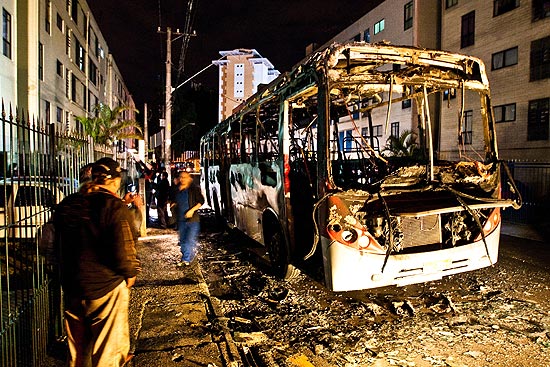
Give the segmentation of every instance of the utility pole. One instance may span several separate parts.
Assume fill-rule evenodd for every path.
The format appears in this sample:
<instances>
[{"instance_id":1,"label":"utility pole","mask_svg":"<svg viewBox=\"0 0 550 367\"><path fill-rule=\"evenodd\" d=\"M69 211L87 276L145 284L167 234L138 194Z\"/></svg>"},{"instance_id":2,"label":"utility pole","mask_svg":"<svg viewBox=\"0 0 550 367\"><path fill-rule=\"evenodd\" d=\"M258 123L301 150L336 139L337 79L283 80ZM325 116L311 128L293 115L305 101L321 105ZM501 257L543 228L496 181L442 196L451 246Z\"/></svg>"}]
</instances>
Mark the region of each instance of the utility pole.
<instances>
[{"instance_id":1,"label":"utility pole","mask_svg":"<svg viewBox=\"0 0 550 367\"><path fill-rule=\"evenodd\" d=\"M171 156L171 125L172 103L172 64L171 56L172 40L172 36L176 35L178 39L182 35L177 28L176 32L172 32L171 28L168 26L166 31L167 37L166 62L166 80L165 103L165 128L164 157L165 167L169 177L169 181L171 178L170 166ZM158 29L158 33L162 33L160 27Z\"/></svg>"},{"instance_id":2,"label":"utility pole","mask_svg":"<svg viewBox=\"0 0 550 367\"><path fill-rule=\"evenodd\" d=\"M171 156L171 121L172 103L171 98L172 94L171 75L171 50L172 36L171 29L169 26L167 29L167 40L166 63L166 81L165 104L165 154L164 158L166 170L169 176L169 181L171 178L170 166Z\"/></svg>"}]
</instances>

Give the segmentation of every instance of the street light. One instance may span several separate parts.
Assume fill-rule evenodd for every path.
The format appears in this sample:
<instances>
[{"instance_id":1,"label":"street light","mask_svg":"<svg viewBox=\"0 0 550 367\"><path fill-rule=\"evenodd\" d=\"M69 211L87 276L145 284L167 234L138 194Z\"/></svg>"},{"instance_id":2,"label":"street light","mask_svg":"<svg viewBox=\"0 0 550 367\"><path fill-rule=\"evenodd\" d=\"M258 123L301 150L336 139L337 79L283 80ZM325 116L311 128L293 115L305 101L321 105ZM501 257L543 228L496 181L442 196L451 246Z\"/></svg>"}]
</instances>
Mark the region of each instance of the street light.
<instances>
[{"instance_id":1,"label":"street light","mask_svg":"<svg viewBox=\"0 0 550 367\"><path fill-rule=\"evenodd\" d=\"M188 126L193 126L197 125L193 122L188 122L190 123L187 123L180 128L174 132L172 133L172 137L182 130Z\"/></svg>"}]
</instances>

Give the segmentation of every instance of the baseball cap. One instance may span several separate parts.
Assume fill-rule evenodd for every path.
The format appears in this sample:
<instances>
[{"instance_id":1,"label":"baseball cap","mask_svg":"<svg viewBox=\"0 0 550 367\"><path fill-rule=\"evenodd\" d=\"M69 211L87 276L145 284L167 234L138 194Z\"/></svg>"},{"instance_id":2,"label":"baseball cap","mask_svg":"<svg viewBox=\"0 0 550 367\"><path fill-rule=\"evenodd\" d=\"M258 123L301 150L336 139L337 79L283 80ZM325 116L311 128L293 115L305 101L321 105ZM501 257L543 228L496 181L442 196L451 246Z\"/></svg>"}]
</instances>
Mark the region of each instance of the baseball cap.
<instances>
[{"instance_id":1,"label":"baseball cap","mask_svg":"<svg viewBox=\"0 0 550 367\"><path fill-rule=\"evenodd\" d=\"M94 179L99 177L106 178L112 178L121 177L123 171L120 166L119 163L112 159L107 157L105 157L98 160L93 164L92 169L92 176Z\"/></svg>"}]
</instances>

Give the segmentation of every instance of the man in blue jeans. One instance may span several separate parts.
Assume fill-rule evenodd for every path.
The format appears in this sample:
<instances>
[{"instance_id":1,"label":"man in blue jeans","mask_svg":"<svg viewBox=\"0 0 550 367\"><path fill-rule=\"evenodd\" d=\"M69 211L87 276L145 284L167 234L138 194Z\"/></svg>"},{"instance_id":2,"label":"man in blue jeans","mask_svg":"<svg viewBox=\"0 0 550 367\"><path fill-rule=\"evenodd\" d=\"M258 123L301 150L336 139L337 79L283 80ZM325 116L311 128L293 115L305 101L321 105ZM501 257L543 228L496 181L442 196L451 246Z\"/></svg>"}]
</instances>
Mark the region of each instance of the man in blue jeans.
<instances>
[{"instance_id":1,"label":"man in blue jeans","mask_svg":"<svg viewBox=\"0 0 550 367\"><path fill-rule=\"evenodd\" d=\"M196 253L196 245L197 239L200 229L200 218L197 211L204 202L204 198L199 187L193 184L193 179L188 172L180 172L178 186L173 200L177 206L177 216L179 236L179 242L182 255L181 261L177 266L188 266L194 260Z\"/></svg>"}]
</instances>

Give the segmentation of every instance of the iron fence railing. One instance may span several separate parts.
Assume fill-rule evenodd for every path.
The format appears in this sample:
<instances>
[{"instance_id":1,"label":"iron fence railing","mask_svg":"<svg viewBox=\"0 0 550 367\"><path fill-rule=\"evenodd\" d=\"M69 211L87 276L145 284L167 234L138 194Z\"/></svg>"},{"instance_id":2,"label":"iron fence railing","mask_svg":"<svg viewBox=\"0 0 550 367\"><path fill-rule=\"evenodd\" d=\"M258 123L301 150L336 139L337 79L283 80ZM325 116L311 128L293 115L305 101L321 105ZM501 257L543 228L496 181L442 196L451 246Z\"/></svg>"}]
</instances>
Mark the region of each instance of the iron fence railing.
<instances>
[{"instance_id":1,"label":"iron fence railing","mask_svg":"<svg viewBox=\"0 0 550 367\"><path fill-rule=\"evenodd\" d=\"M513 177L518 190L522 198L522 207L518 210L508 209L503 212L503 219L509 222L521 224L536 224L548 223L550 220L550 163L544 162L508 161L507 164ZM504 197L514 197L511 186L503 186L502 193Z\"/></svg>"},{"instance_id":2,"label":"iron fence railing","mask_svg":"<svg viewBox=\"0 0 550 367\"><path fill-rule=\"evenodd\" d=\"M46 124L5 107L2 100L0 123L0 294L0 367L42 366L47 356L48 345L63 336L63 297L56 269L48 255L40 247L41 232L44 224L48 221L56 205L66 196L78 190L80 169L90 161L114 154L112 147L92 145L88 138L67 132L65 127L58 124ZM124 154L116 157L127 170L126 182L137 176L134 161Z\"/></svg>"}]
</instances>

